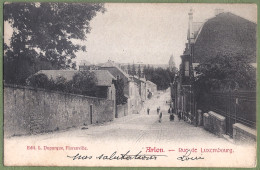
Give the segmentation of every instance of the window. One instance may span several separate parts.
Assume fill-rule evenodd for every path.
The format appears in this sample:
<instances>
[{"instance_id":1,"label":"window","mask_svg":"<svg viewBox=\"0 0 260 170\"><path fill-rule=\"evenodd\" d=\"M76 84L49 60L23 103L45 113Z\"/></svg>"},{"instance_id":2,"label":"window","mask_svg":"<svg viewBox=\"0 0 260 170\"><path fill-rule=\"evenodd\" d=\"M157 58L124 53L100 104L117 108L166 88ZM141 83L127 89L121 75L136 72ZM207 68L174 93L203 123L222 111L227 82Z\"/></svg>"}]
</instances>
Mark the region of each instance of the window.
<instances>
[{"instance_id":1,"label":"window","mask_svg":"<svg viewBox=\"0 0 260 170\"><path fill-rule=\"evenodd\" d=\"M185 76L189 76L189 61L185 61Z\"/></svg>"}]
</instances>

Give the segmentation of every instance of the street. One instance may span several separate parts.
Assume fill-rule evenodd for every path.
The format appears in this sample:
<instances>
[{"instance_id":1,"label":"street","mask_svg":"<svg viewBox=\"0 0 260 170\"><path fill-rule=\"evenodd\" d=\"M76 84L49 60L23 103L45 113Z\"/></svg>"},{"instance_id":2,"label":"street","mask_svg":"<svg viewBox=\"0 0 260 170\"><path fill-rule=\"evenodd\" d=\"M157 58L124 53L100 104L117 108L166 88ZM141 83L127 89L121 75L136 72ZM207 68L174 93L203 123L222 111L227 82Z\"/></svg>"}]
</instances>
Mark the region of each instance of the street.
<instances>
[{"instance_id":1,"label":"street","mask_svg":"<svg viewBox=\"0 0 260 170\"><path fill-rule=\"evenodd\" d=\"M129 154L137 154L138 152L146 154L158 154L165 155L163 159L161 158L156 161L149 162L115 161L117 160L103 162L101 166L113 166L117 165L124 166L157 166L162 163L165 166L208 166L215 161L216 157L221 160L231 160L219 162L219 166L235 165L231 162L244 159L235 166L239 166L244 163L251 165L253 163L249 161L254 159L255 151L255 146L252 145L247 147L236 145L226 140L208 132L201 127L196 127L181 120L180 122L175 114L175 121L169 121L168 106L165 101L169 99L170 93L168 89L167 91L158 93L145 103L145 107L140 113L126 116L107 123L85 127L77 127L62 131L58 131L51 133L26 136L17 136L4 139L4 153L6 157L5 161L11 164L16 159L15 165L42 165L49 166L53 165L66 166L95 166L100 164L94 160L88 161L68 159L68 156L72 157L78 154L85 154L97 157L101 155L110 157L111 153L118 154L123 154L130 152ZM196 150L194 154L208 160L209 161L192 161L187 164L176 159L184 154L187 149L192 150ZM225 149L233 152L221 153L204 152L205 148L207 150L218 149L222 150ZM161 123L158 122L158 117L156 109L159 105L163 114ZM81 147L88 148L85 150L69 150L65 148ZM146 111L148 105L151 110L149 116ZM238 153L247 153L248 157L245 159L243 155ZM62 148L61 150L49 149L51 148ZM151 153L150 149L155 149Z\"/></svg>"}]
</instances>

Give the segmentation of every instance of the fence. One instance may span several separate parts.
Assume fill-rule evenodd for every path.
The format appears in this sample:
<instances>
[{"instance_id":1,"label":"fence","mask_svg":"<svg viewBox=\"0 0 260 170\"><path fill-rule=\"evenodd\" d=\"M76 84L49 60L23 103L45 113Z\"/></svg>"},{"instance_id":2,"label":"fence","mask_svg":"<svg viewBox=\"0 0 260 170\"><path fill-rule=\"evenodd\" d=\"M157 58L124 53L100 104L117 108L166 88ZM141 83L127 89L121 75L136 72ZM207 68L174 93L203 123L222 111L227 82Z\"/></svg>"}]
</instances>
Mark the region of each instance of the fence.
<instances>
[{"instance_id":1,"label":"fence","mask_svg":"<svg viewBox=\"0 0 260 170\"><path fill-rule=\"evenodd\" d=\"M243 91L245 92L239 91L241 92L213 92L207 95L207 99L208 110L211 110L220 114L226 118L226 134L227 134L232 137L233 133L233 127L232 127L234 123L241 123L247 126L252 128L256 128L256 92L249 92Z\"/></svg>"}]
</instances>

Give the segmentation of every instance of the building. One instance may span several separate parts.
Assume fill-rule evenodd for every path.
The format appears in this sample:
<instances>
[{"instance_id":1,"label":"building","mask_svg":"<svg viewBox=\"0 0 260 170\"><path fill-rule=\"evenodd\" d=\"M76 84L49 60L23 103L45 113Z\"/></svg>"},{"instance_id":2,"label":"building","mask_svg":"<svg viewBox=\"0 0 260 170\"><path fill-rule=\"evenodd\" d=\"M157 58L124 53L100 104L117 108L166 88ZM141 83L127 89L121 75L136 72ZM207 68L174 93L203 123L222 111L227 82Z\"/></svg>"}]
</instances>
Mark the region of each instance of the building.
<instances>
[{"instance_id":1,"label":"building","mask_svg":"<svg viewBox=\"0 0 260 170\"><path fill-rule=\"evenodd\" d=\"M128 74L127 74L119 67L113 62L113 61L109 60L98 68L100 69L98 70L106 70L110 72L115 78L119 79L123 79L124 83L124 93L126 97L129 97L129 91L130 91L129 87L129 83L131 80Z\"/></svg>"},{"instance_id":2,"label":"building","mask_svg":"<svg viewBox=\"0 0 260 170\"><path fill-rule=\"evenodd\" d=\"M148 80L146 82L146 88L147 94L146 92L148 98L148 95L152 96L153 95L157 92L157 85L154 83Z\"/></svg>"},{"instance_id":3,"label":"building","mask_svg":"<svg viewBox=\"0 0 260 170\"><path fill-rule=\"evenodd\" d=\"M128 104L128 113L132 114L133 113L139 113L139 112L141 108L141 97L139 94L139 88L137 82L135 82L133 78L121 69L114 61L108 60L107 62L100 66L99 70L105 70L109 71L112 75L118 79L122 79L124 82L124 94L128 99L127 106Z\"/></svg>"},{"instance_id":4,"label":"building","mask_svg":"<svg viewBox=\"0 0 260 170\"><path fill-rule=\"evenodd\" d=\"M248 62L252 63L252 65L256 65L256 23L250 21L229 12L225 12L218 8L215 12L216 15L204 22L193 22L193 12L191 9L188 14L189 18L188 30L186 47L181 57L182 61L180 66L180 70L177 77L172 85L172 100L174 100L176 110L181 110L191 122L196 124L197 116L197 102L195 99L193 87L193 77L198 76L194 70L198 65L211 57L216 56L220 53L230 53L243 54L246 58ZM227 124L228 128L232 129L232 124ZM233 121L231 117L226 117L228 120ZM229 134L233 134L230 130Z\"/></svg>"},{"instance_id":5,"label":"building","mask_svg":"<svg viewBox=\"0 0 260 170\"><path fill-rule=\"evenodd\" d=\"M141 101L142 103L147 99L147 95L145 94L147 94L146 89L146 80L144 78L136 77L138 76L133 76L131 77L138 87L139 95L141 97Z\"/></svg>"},{"instance_id":6,"label":"building","mask_svg":"<svg viewBox=\"0 0 260 170\"><path fill-rule=\"evenodd\" d=\"M111 100L115 100L115 87L113 83L113 80L117 79L107 71L105 70L94 70L91 72L94 72L97 79L97 86L96 97L105 98ZM79 71L76 70L41 70L35 74L40 74L40 73L44 74L50 79L56 80L59 77L63 77L68 81L72 80L74 75Z\"/></svg>"}]
</instances>

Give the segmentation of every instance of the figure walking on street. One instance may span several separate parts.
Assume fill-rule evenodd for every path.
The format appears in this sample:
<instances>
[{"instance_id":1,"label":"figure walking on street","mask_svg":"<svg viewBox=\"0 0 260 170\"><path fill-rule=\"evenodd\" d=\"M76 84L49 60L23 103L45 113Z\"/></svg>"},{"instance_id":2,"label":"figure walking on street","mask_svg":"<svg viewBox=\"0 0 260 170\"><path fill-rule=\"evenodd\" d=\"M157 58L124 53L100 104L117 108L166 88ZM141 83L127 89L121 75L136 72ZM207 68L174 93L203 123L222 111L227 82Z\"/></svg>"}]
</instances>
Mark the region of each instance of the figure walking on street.
<instances>
[{"instance_id":1,"label":"figure walking on street","mask_svg":"<svg viewBox=\"0 0 260 170\"><path fill-rule=\"evenodd\" d=\"M171 112L171 106L168 110L169 115Z\"/></svg>"},{"instance_id":2,"label":"figure walking on street","mask_svg":"<svg viewBox=\"0 0 260 170\"><path fill-rule=\"evenodd\" d=\"M159 114L160 110L160 105L157 109L157 114Z\"/></svg>"},{"instance_id":3,"label":"figure walking on street","mask_svg":"<svg viewBox=\"0 0 260 170\"><path fill-rule=\"evenodd\" d=\"M178 114L178 118L180 122L181 119L181 111L179 109Z\"/></svg>"},{"instance_id":4,"label":"figure walking on street","mask_svg":"<svg viewBox=\"0 0 260 170\"><path fill-rule=\"evenodd\" d=\"M162 112L160 112L159 117L159 123L161 123L162 119L161 121L162 117Z\"/></svg>"},{"instance_id":5,"label":"figure walking on street","mask_svg":"<svg viewBox=\"0 0 260 170\"><path fill-rule=\"evenodd\" d=\"M147 111L148 116L149 114L149 112L150 110L148 106Z\"/></svg>"},{"instance_id":6,"label":"figure walking on street","mask_svg":"<svg viewBox=\"0 0 260 170\"><path fill-rule=\"evenodd\" d=\"M174 114L172 113L170 113L170 121L174 121Z\"/></svg>"}]
</instances>

